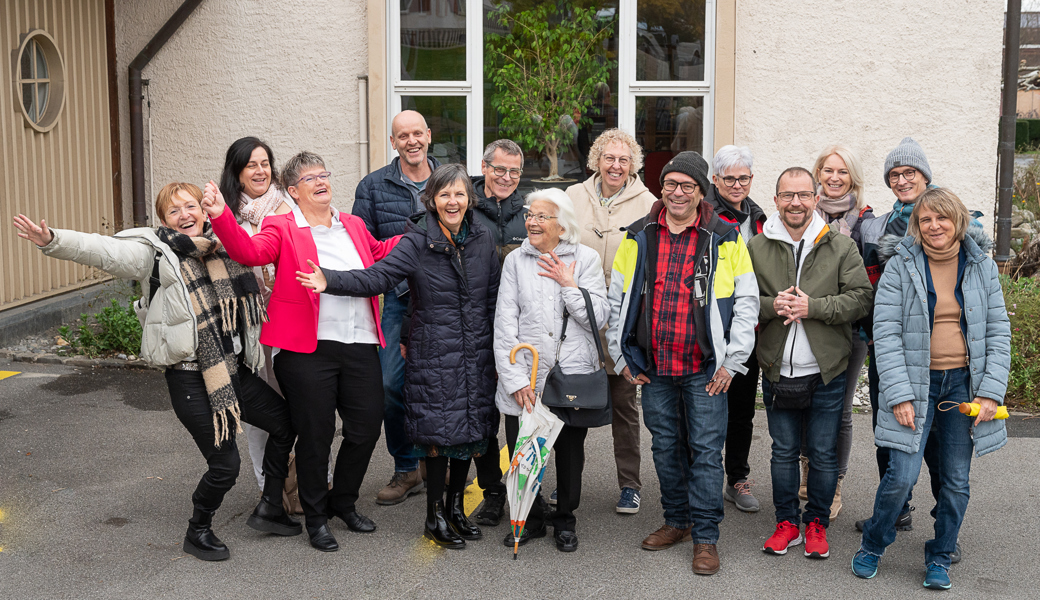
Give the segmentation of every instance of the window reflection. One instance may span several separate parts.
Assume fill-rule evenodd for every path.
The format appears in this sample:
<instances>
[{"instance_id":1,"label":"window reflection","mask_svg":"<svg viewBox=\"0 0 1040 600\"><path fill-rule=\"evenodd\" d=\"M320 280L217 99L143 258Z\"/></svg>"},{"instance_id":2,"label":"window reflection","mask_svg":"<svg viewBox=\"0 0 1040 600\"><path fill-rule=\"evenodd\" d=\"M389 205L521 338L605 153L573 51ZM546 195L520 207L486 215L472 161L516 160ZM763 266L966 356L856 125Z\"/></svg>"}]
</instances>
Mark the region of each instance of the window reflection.
<instances>
[{"instance_id":1,"label":"window reflection","mask_svg":"<svg viewBox=\"0 0 1040 600\"><path fill-rule=\"evenodd\" d=\"M638 0L637 12L636 79L642 81L700 81L704 79L706 9L704 0L685 0L681 2L670 0Z\"/></svg>"},{"instance_id":2,"label":"window reflection","mask_svg":"<svg viewBox=\"0 0 1040 600\"><path fill-rule=\"evenodd\" d=\"M401 79L405 81L443 81L454 80L461 81L466 79L466 19L465 0L401 0L401 53Z\"/></svg>"},{"instance_id":3,"label":"window reflection","mask_svg":"<svg viewBox=\"0 0 1040 600\"><path fill-rule=\"evenodd\" d=\"M636 139L644 149L644 180L648 188L655 195L660 196L659 176L663 167L673 156L683 151L692 150L703 154L704 96L688 97L643 96L636 98Z\"/></svg>"},{"instance_id":4,"label":"window reflection","mask_svg":"<svg viewBox=\"0 0 1040 600\"><path fill-rule=\"evenodd\" d=\"M422 114L431 130L431 142L428 153L442 163L466 163L467 142L466 137L466 98L457 96L402 96L402 110L414 110Z\"/></svg>"}]
</instances>

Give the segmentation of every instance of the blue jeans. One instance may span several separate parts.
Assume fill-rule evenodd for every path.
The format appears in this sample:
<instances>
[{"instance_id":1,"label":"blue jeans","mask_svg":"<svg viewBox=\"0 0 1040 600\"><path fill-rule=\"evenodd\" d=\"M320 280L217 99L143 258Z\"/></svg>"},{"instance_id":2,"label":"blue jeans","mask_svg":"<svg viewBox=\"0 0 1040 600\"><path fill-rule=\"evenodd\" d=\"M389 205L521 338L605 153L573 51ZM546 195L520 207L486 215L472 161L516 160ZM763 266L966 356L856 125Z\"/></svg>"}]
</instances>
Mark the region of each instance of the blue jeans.
<instances>
[{"instance_id":1,"label":"blue jeans","mask_svg":"<svg viewBox=\"0 0 1040 600\"><path fill-rule=\"evenodd\" d=\"M763 401L765 405L769 430L772 439L771 472L775 513L777 523L785 521L798 525L800 513L798 490L800 482L799 459L801 452L802 431L804 426L807 455L809 459L808 498L804 513L800 514L803 522L807 524L816 520L825 528L829 526L829 514L838 479L837 442L843 414L846 381L843 373L826 384L820 383L813 394L810 408L801 410L776 409L773 405L773 383L763 377Z\"/></svg>"},{"instance_id":2,"label":"blue jeans","mask_svg":"<svg viewBox=\"0 0 1040 600\"><path fill-rule=\"evenodd\" d=\"M969 471L974 448L971 435L972 418L964 416L951 405L952 410L936 410L939 403L948 401L957 403L971 401L970 379L967 367L944 371L931 371L927 413L921 431L922 438L917 452L912 454L892 448L888 468L877 490L872 518L864 524L861 546L867 552L880 556L896 537L894 525L907 494L919 477L926 446L934 442L935 454L942 459L935 461L936 475L941 481L936 507L933 511L935 538L925 543L925 565L935 564L950 568L950 553L954 551L960 529L969 499Z\"/></svg>"},{"instance_id":3,"label":"blue jeans","mask_svg":"<svg viewBox=\"0 0 1040 600\"><path fill-rule=\"evenodd\" d=\"M686 376L660 376L650 372L650 383L643 386L642 403L644 422L652 436L652 451L661 491L661 499L666 524L681 529L692 526L693 543L716 544L719 536L719 524L724 517L723 490L725 475L722 459L722 450L726 435L728 418L728 404L726 392L710 397L705 390L709 376L702 372ZM682 419L689 438L684 440L680 432Z\"/></svg>"},{"instance_id":4,"label":"blue jeans","mask_svg":"<svg viewBox=\"0 0 1040 600\"><path fill-rule=\"evenodd\" d=\"M384 295L381 325L386 344L385 348L380 349L379 356L383 376L384 398L384 426L387 449L394 458L396 472L410 472L418 469L418 458L412 455L414 446L405 433L405 411L403 393L405 362L400 353L401 326L407 310L407 298L399 299L393 290Z\"/></svg>"}]
</instances>

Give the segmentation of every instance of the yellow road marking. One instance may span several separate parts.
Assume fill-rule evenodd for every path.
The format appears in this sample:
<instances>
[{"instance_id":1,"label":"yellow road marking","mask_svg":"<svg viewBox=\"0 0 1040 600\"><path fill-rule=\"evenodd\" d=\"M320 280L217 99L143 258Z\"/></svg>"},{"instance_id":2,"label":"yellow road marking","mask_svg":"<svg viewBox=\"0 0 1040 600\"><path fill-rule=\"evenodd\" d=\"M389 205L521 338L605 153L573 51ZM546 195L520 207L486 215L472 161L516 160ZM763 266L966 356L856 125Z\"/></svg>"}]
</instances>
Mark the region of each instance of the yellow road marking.
<instances>
[{"instance_id":1,"label":"yellow road marking","mask_svg":"<svg viewBox=\"0 0 1040 600\"><path fill-rule=\"evenodd\" d=\"M478 484L478 480L476 477L473 482L466 490L464 497L464 510L467 516L471 515L483 500L483 492ZM509 464L509 455L507 446L503 446L500 452L500 467L503 475L508 472Z\"/></svg>"},{"instance_id":2,"label":"yellow road marking","mask_svg":"<svg viewBox=\"0 0 1040 600\"><path fill-rule=\"evenodd\" d=\"M10 371L0 371L0 380L1 380L20 374L20 372Z\"/></svg>"}]
</instances>

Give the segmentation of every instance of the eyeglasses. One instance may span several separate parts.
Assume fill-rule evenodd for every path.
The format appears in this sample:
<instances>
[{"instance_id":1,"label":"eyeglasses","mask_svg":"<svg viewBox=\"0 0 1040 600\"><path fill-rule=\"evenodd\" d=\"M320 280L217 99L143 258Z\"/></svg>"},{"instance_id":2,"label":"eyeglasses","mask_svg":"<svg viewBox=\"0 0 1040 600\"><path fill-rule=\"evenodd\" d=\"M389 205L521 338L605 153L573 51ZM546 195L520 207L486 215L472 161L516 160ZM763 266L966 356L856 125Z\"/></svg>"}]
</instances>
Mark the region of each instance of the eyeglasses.
<instances>
[{"instance_id":1,"label":"eyeglasses","mask_svg":"<svg viewBox=\"0 0 1040 600\"><path fill-rule=\"evenodd\" d=\"M897 184L901 175L907 183L913 182L915 178L918 171L916 169L910 168L903 172L899 173L894 172L890 172L888 177L890 184Z\"/></svg>"},{"instance_id":2,"label":"eyeglasses","mask_svg":"<svg viewBox=\"0 0 1040 600\"><path fill-rule=\"evenodd\" d=\"M752 180L752 176L743 175L745 176L735 177L730 176L722 177L721 180L725 185L727 187L733 187L737 183L744 187L748 186Z\"/></svg>"},{"instance_id":3,"label":"eyeglasses","mask_svg":"<svg viewBox=\"0 0 1040 600\"><path fill-rule=\"evenodd\" d=\"M508 173L511 179L519 179L523 172L521 169L515 168L510 168L489 164L496 177L504 177Z\"/></svg>"},{"instance_id":4,"label":"eyeglasses","mask_svg":"<svg viewBox=\"0 0 1040 600\"><path fill-rule=\"evenodd\" d=\"M525 217L525 221L532 221L540 225L543 224L552 219L556 219L558 217L542 214L528 213Z\"/></svg>"},{"instance_id":5,"label":"eyeglasses","mask_svg":"<svg viewBox=\"0 0 1040 600\"><path fill-rule=\"evenodd\" d=\"M807 202L812 201L816 194L812 191L800 191L798 192L778 192L777 197L783 202L792 202L796 195L800 201Z\"/></svg>"},{"instance_id":6,"label":"eyeglasses","mask_svg":"<svg viewBox=\"0 0 1040 600\"><path fill-rule=\"evenodd\" d=\"M690 194L699 188L698 184L694 182L687 182L681 183L671 180L665 180L662 185L663 190L669 192L674 192L677 188L681 189L683 193Z\"/></svg>"},{"instance_id":7,"label":"eyeglasses","mask_svg":"<svg viewBox=\"0 0 1040 600\"><path fill-rule=\"evenodd\" d=\"M315 175L310 175L303 177L296 181L295 186L299 186L300 183L305 183L310 184L316 181L327 182L330 176L331 176L331 172L326 171Z\"/></svg>"},{"instance_id":8,"label":"eyeglasses","mask_svg":"<svg viewBox=\"0 0 1040 600\"><path fill-rule=\"evenodd\" d=\"M616 163L620 166L624 167L628 166L631 162L631 158L626 156L617 157L610 155L602 155L600 159L608 165L612 165Z\"/></svg>"}]
</instances>

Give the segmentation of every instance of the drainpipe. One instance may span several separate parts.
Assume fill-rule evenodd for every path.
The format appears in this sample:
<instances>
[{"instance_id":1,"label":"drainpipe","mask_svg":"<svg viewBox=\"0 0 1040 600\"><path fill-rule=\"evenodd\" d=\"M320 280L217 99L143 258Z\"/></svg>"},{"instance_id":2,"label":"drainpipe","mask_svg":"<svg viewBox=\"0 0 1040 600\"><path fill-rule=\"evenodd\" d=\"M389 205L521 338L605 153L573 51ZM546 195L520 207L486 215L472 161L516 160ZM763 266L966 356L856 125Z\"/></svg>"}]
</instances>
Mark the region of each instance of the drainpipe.
<instances>
[{"instance_id":1,"label":"drainpipe","mask_svg":"<svg viewBox=\"0 0 1040 600\"><path fill-rule=\"evenodd\" d=\"M133 60L128 67L130 110L131 160L133 215L135 226L147 226L147 202L145 194L144 169L144 143L142 102L143 98L141 73L151 60L201 3L203 0L186 0Z\"/></svg>"},{"instance_id":2,"label":"drainpipe","mask_svg":"<svg viewBox=\"0 0 1040 600\"><path fill-rule=\"evenodd\" d=\"M998 191L998 204L996 224L996 253L994 259L1003 271L1004 265L1010 258L1011 215L1014 171L1014 155L1020 34L1021 14L1021 0L1008 0L1006 15L1005 31L1003 84L998 148L999 156Z\"/></svg>"},{"instance_id":3,"label":"drainpipe","mask_svg":"<svg viewBox=\"0 0 1040 600\"><path fill-rule=\"evenodd\" d=\"M368 75L358 76L359 110L359 169L360 173L359 180L363 178L369 174L368 119Z\"/></svg>"}]
</instances>

